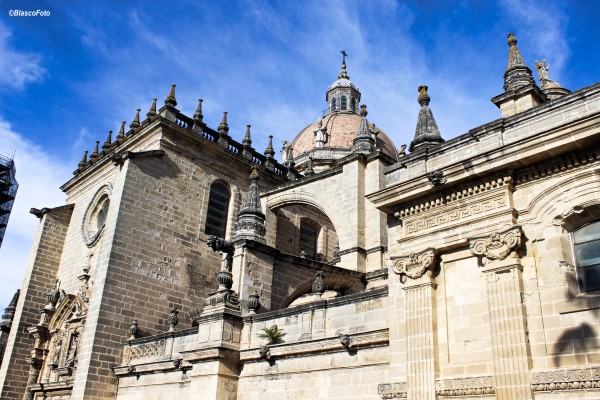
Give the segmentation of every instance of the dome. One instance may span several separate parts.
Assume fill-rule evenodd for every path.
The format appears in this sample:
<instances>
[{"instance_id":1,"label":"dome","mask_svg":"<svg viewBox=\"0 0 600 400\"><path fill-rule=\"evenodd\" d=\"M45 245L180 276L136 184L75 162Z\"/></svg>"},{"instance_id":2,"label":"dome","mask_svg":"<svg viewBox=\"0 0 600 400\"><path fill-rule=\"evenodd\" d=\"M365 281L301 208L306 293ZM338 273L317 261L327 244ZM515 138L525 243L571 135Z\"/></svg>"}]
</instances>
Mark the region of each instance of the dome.
<instances>
[{"instance_id":1,"label":"dome","mask_svg":"<svg viewBox=\"0 0 600 400\"><path fill-rule=\"evenodd\" d=\"M334 82L329 86L329 90L330 90L341 87L349 87L358 90L360 89L349 79L344 78L340 78Z\"/></svg>"},{"instance_id":2,"label":"dome","mask_svg":"<svg viewBox=\"0 0 600 400\"><path fill-rule=\"evenodd\" d=\"M339 112L326 115L322 121L322 127L326 129L327 139L323 146L325 148L351 148L359 129L361 117L355 113L351 112ZM293 153L294 159L305 152L315 149L316 139L315 131L319 129L319 120L309 125L298 134L292 143ZM389 136L379 128L375 127L374 129L377 134L376 147L395 160L397 160L397 150ZM370 128L373 132L373 125L369 123Z\"/></svg>"}]
</instances>

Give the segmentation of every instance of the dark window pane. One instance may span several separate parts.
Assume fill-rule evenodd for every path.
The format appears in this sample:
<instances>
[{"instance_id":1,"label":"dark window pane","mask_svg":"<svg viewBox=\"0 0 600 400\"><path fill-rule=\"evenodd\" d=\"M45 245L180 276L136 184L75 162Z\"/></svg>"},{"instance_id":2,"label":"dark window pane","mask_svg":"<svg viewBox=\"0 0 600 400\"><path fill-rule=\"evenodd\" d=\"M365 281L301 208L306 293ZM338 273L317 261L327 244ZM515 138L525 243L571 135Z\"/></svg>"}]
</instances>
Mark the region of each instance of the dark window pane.
<instances>
[{"instance_id":1,"label":"dark window pane","mask_svg":"<svg viewBox=\"0 0 600 400\"><path fill-rule=\"evenodd\" d=\"M581 285L583 291L600 290L600 266L597 265L584 268L580 268L578 272Z\"/></svg>"},{"instance_id":2,"label":"dark window pane","mask_svg":"<svg viewBox=\"0 0 600 400\"><path fill-rule=\"evenodd\" d=\"M593 240L600 240L600 221L595 222L582 227L573 232L574 241L576 245L577 244Z\"/></svg>"},{"instance_id":3,"label":"dark window pane","mask_svg":"<svg viewBox=\"0 0 600 400\"><path fill-rule=\"evenodd\" d=\"M229 202L229 192L223 184L217 183L211 184L205 228L205 233L208 235L213 235L224 238L225 236L227 221L227 217Z\"/></svg>"},{"instance_id":4,"label":"dark window pane","mask_svg":"<svg viewBox=\"0 0 600 400\"><path fill-rule=\"evenodd\" d=\"M580 267L584 267L596 264L600 264L600 239L599 241L595 241L577 245L575 245L575 250L579 268Z\"/></svg>"},{"instance_id":5,"label":"dark window pane","mask_svg":"<svg viewBox=\"0 0 600 400\"><path fill-rule=\"evenodd\" d=\"M301 221L300 230L300 237L299 244L300 252L304 252L306 254L307 258L314 259L316 258L317 236L317 228L311 225Z\"/></svg>"},{"instance_id":6,"label":"dark window pane","mask_svg":"<svg viewBox=\"0 0 600 400\"><path fill-rule=\"evenodd\" d=\"M346 96L342 96L341 99L341 110L346 110L347 108L347 98Z\"/></svg>"},{"instance_id":7,"label":"dark window pane","mask_svg":"<svg viewBox=\"0 0 600 400\"><path fill-rule=\"evenodd\" d=\"M337 103L336 98L333 98L331 103L331 107L332 111L336 110L337 108Z\"/></svg>"}]
</instances>

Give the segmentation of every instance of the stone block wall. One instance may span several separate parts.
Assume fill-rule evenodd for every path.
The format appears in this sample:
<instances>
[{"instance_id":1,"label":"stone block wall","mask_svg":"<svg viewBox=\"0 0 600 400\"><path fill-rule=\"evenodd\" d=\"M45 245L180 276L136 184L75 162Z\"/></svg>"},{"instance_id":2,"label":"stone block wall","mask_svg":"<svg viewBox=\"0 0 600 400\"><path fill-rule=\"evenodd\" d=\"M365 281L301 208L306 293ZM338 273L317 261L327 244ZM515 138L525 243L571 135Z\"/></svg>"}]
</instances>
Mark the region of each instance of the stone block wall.
<instances>
[{"instance_id":1,"label":"stone block wall","mask_svg":"<svg viewBox=\"0 0 600 400\"><path fill-rule=\"evenodd\" d=\"M41 220L38 226L31 251L21 292L7 344L5 354L0 372L0 386L2 390L0 398L13 399L20 399L24 394L30 370L30 365L28 361L34 343L33 338L28 334L27 328L38 323L40 318L40 311L47 303L46 295L53 289L56 283L56 277L67 231L73 210L73 206L63 206L48 211Z\"/></svg>"}]
</instances>

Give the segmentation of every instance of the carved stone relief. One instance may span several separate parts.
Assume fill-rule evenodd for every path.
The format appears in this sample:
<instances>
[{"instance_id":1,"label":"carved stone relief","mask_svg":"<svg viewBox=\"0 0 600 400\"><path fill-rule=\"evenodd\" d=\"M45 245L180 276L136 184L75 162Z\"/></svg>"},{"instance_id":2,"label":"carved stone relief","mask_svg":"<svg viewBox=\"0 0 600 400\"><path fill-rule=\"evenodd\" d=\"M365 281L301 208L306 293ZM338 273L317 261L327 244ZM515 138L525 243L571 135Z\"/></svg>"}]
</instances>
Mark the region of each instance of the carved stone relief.
<instances>
[{"instance_id":1,"label":"carved stone relief","mask_svg":"<svg viewBox=\"0 0 600 400\"><path fill-rule=\"evenodd\" d=\"M510 253L517 249L521 243L521 228L517 226L506 231L498 233L494 233L487 238L475 239L470 242L470 249L473 254L482 258L482 263L485 264L492 261L500 261L506 259Z\"/></svg>"},{"instance_id":2,"label":"carved stone relief","mask_svg":"<svg viewBox=\"0 0 600 400\"><path fill-rule=\"evenodd\" d=\"M413 253L406 257L400 258L394 261L393 266L394 272L400 275L401 282L405 283L408 278L413 279L417 279L423 276L427 272L433 271L435 264L435 260L437 252L435 249L428 249L420 253Z\"/></svg>"}]
</instances>

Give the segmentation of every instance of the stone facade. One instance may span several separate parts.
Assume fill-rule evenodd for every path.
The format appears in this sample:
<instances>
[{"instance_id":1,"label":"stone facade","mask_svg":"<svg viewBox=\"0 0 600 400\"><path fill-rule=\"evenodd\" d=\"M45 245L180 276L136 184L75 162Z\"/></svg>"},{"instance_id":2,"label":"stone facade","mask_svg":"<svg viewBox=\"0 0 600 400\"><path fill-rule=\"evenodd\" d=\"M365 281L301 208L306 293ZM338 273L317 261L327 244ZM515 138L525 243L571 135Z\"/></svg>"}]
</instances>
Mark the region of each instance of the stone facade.
<instances>
[{"instance_id":1,"label":"stone facade","mask_svg":"<svg viewBox=\"0 0 600 400\"><path fill-rule=\"evenodd\" d=\"M549 98L535 84L516 46L516 38L509 36L509 67L505 76L506 92L493 99L504 117L445 142L432 114L426 85L421 85L418 102L428 109L420 114L412 152L392 157L379 146L365 110L347 129L369 146L346 146L340 153L328 152L310 174L312 157L326 150L322 137L293 142L314 147L311 153L295 154L282 165L273 159L272 146L262 154L252 148L249 127L242 144L229 137L226 114L216 131L202 123L201 101L192 119L176 110L175 86L158 112L154 103L145 120L134 120L130 129L83 158L73 178L62 187L68 197L66 206L35 212L41 218L24 282L9 325L3 331L6 348L0 371L1 398L68 399L376 399L563 399L600 397L600 291L584 287L582 254L575 249L574 234L600 220L600 83L571 93L565 89ZM333 91L361 97L358 89L348 78L345 65ZM221 218L226 230L222 238L205 233L208 218ZM359 109L334 109L326 119ZM302 252L308 242L314 257Z\"/></svg>"}]
</instances>

